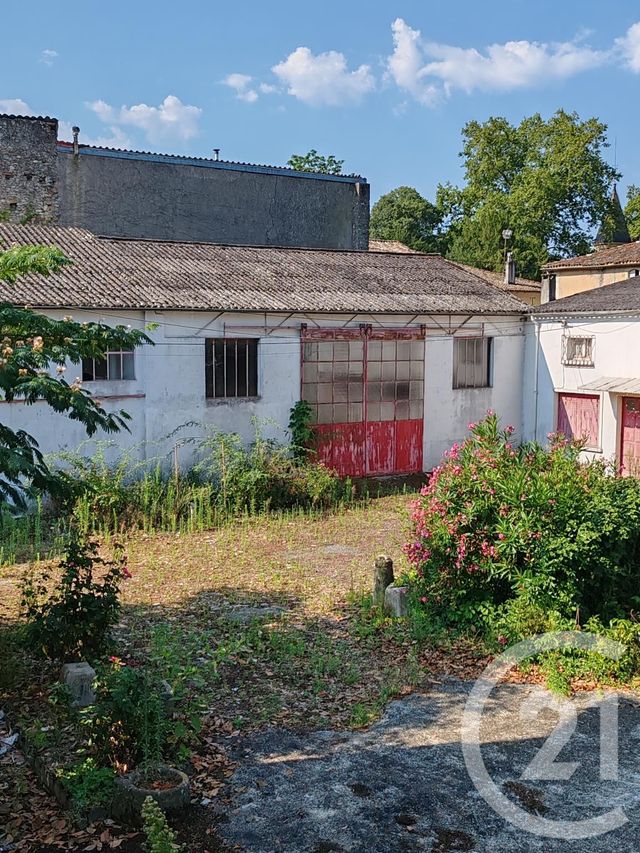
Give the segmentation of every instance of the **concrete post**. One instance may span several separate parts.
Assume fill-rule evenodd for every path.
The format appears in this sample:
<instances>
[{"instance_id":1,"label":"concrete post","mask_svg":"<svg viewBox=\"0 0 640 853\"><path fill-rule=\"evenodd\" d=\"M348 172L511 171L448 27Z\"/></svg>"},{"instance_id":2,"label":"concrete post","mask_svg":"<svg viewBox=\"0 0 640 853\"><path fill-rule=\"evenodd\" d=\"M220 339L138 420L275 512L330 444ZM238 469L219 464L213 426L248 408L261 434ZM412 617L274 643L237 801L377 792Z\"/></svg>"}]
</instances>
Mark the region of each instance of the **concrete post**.
<instances>
[{"instance_id":1,"label":"concrete post","mask_svg":"<svg viewBox=\"0 0 640 853\"><path fill-rule=\"evenodd\" d=\"M381 609L384 609L385 596L385 592L387 588L394 580L393 560L388 556L381 555L376 558L374 565L373 596L373 604Z\"/></svg>"}]
</instances>

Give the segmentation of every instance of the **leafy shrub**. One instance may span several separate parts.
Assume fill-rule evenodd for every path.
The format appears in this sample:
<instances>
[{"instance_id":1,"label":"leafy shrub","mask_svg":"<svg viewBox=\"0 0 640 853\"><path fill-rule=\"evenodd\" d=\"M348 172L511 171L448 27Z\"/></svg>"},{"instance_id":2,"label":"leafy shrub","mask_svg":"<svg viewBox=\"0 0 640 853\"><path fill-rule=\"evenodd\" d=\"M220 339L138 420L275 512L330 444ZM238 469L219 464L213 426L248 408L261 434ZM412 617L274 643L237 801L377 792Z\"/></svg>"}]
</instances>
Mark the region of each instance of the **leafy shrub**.
<instances>
[{"instance_id":1,"label":"leafy shrub","mask_svg":"<svg viewBox=\"0 0 640 853\"><path fill-rule=\"evenodd\" d=\"M314 437L314 432L312 426L312 410L310 404L304 400L300 400L292 407L288 427L291 440L291 454L294 459L299 462L304 462L309 458L310 450Z\"/></svg>"},{"instance_id":2,"label":"leafy shrub","mask_svg":"<svg viewBox=\"0 0 640 853\"><path fill-rule=\"evenodd\" d=\"M90 758L78 764L58 771L57 775L63 782L71 797L74 809L81 810L93 807L107 805L111 800L115 790L115 772L111 767L99 767L94 759Z\"/></svg>"},{"instance_id":3,"label":"leafy shrub","mask_svg":"<svg viewBox=\"0 0 640 853\"><path fill-rule=\"evenodd\" d=\"M151 766L160 762L164 755L169 727L160 683L144 669L124 665L114 658L112 663L96 681L96 701L85 718L92 745L100 761L120 770L129 769L136 766Z\"/></svg>"},{"instance_id":4,"label":"leafy shrub","mask_svg":"<svg viewBox=\"0 0 640 853\"><path fill-rule=\"evenodd\" d=\"M348 503L355 497L351 480L341 480L335 472L320 464L314 464L302 458L304 449L295 442L306 441L302 421L295 429L294 442L291 446L264 439L257 424L254 442L248 448L239 434L213 432L195 446L196 465L178 476L159 461L152 471L132 459L129 451L113 462L108 461L106 447L100 446L90 457L74 453L61 454L60 459L66 466L59 479L64 483L64 497L58 501L57 508L60 515L71 517L77 528L85 535L119 532L137 528L150 532L155 530L188 531L208 529L240 513L257 513L295 509L320 510Z\"/></svg>"},{"instance_id":5,"label":"leafy shrub","mask_svg":"<svg viewBox=\"0 0 640 853\"><path fill-rule=\"evenodd\" d=\"M625 619L640 602L640 481L614 476L603 462L579 463L580 444L552 435L548 449L534 443L513 447L511 426L501 431L496 415L491 412L483 422L470 426L470 436L460 447L454 444L413 507L413 539L405 549L412 567L410 578L415 602L446 626L477 627L503 644L555 626L582 624L591 619L602 625L612 619Z\"/></svg>"},{"instance_id":6,"label":"leafy shrub","mask_svg":"<svg viewBox=\"0 0 640 853\"><path fill-rule=\"evenodd\" d=\"M142 807L143 829L146 839L145 849L146 853L180 853L182 846L177 844L175 834L169 826L162 810L152 797L148 796L145 800Z\"/></svg>"},{"instance_id":7,"label":"leafy shrub","mask_svg":"<svg viewBox=\"0 0 640 853\"><path fill-rule=\"evenodd\" d=\"M116 544L114 559L108 560L98 556L98 544L93 541L84 541L72 535L65 555L58 567L61 573L50 595L48 587L53 575L48 571L26 574L22 584L22 606L26 621L26 642L52 659L71 660L98 654L104 649L109 629L117 622L120 611L119 593L122 579L129 576L124 551Z\"/></svg>"},{"instance_id":8,"label":"leafy shrub","mask_svg":"<svg viewBox=\"0 0 640 853\"><path fill-rule=\"evenodd\" d=\"M297 507L306 508L326 508L352 499L353 491L351 482L341 480L336 473L324 466L298 462L293 458L290 447L263 438L256 427L255 439L249 448L245 447L242 438L237 434L214 433L198 447L203 458L194 469L215 486L219 508L232 513L244 511L259 512Z\"/></svg>"}]
</instances>

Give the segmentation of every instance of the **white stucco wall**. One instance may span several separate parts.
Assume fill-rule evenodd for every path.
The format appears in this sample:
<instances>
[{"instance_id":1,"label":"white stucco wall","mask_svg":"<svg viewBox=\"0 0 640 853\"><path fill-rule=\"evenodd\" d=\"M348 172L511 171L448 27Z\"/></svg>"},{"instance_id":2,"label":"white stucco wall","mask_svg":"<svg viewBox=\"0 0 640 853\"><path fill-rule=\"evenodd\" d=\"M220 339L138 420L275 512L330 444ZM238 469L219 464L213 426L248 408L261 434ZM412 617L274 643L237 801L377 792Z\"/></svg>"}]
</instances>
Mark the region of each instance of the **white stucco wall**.
<instances>
[{"instance_id":1,"label":"white stucco wall","mask_svg":"<svg viewBox=\"0 0 640 853\"><path fill-rule=\"evenodd\" d=\"M201 440L209 429L240 433L248 443L254 434L253 418L258 418L263 435L285 441L290 409L300 396L300 323L323 327L359 326L362 322L389 327L426 325L424 463L425 471L434 468L451 444L464 438L468 423L482 418L489 408L496 410L504 422L521 428L524 344L523 324L518 317L473 318L449 317L312 315L212 314L193 312L111 312L107 315L66 310L46 312L57 318L71 313L78 320L99 320L114 325L120 323L142 328L151 322L159 325L148 333L156 345L136 349L134 381L85 383L85 387L102 400L106 410L125 409L132 417L129 433L95 436L95 441L113 440L119 449L129 448L134 458L169 462L174 445L179 442L180 463L188 465L195 446L189 439ZM205 394L204 344L206 337L258 337L258 398L253 400L207 400ZM84 453L90 454L95 443L87 440L83 428L42 404L0 403L0 421L13 428L23 428L36 437L44 453L54 453L63 449L74 450L82 444ZM453 390L453 334L479 334L493 336L492 388ZM69 366L67 376L73 380L81 368Z\"/></svg>"},{"instance_id":2,"label":"white stucco wall","mask_svg":"<svg viewBox=\"0 0 640 853\"><path fill-rule=\"evenodd\" d=\"M565 321L546 321L528 324L526 339L526 353L524 374L527 393L523 408L524 433L526 438L544 443L549 433L555 431L557 426L557 394L561 392L580 392L582 386L603 377L614 377L640 379L640 318L629 317L620 319L569 318ZM600 396L600 446L597 452L584 452L585 458L601 457L615 461L619 452L619 411L621 395L607 392L583 391ZM577 336L595 336L594 367L575 367L562 364L562 340L565 333Z\"/></svg>"}]
</instances>

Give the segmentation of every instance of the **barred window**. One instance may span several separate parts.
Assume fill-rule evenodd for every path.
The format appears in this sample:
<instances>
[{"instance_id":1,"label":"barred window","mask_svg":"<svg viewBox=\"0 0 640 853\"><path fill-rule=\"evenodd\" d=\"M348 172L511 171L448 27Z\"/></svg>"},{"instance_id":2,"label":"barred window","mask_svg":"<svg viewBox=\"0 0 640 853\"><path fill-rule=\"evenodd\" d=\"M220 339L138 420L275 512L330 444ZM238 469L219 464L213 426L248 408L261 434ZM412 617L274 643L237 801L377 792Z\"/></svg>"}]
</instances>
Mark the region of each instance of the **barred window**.
<instances>
[{"instance_id":1,"label":"barred window","mask_svg":"<svg viewBox=\"0 0 640 853\"><path fill-rule=\"evenodd\" d=\"M562 360L563 364L570 366L594 366L594 337L570 336L563 337L563 356Z\"/></svg>"},{"instance_id":2,"label":"barred window","mask_svg":"<svg viewBox=\"0 0 640 853\"><path fill-rule=\"evenodd\" d=\"M116 351L108 351L105 358L84 358L82 362L82 375L83 381L116 380L135 380L134 363L134 354L132 349L125 349Z\"/></svg>"},{"instance_id":3,"label":"barred window","mask_svg":"<svg viewBox=\"0 0 640 853\"><path fill-rule=\"evenodd\" d=\"M205 386L207 398L239 398L256 397L258 393L257 372L258 339L218 339L206 338L205 343Z\"/></svg>"},{"instance_id":4,"label":"barred window","mask_svg":"<svg viewBox=\"0 0 640 853\"><path fill-rule=\"evenodd\" d=\"M491 367L492 339L485 337L456 337L454 341L453 380L453 388L457 389L491 387Z\"/></svg>"}]
</instances>

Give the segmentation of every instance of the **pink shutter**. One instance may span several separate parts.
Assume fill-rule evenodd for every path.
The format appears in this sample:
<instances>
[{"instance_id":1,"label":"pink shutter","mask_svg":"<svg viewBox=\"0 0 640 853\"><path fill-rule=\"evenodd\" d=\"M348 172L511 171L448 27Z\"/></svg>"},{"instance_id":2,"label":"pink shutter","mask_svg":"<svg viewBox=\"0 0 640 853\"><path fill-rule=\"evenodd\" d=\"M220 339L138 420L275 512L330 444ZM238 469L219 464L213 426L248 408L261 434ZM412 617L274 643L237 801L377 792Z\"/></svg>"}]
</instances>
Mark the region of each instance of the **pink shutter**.
<instances>
[{"instance_id":1,"label":"pink shutter","mask_svg":"<svg viewBox=\"0 0 640 853\"><path fill-rule=\"evenodd\" d=\"M600 399L598 395L567 394L558 394L557 431L562 433L568 438L586 440L587 447L599 447L599 405Z\"/></svg>"}]
</instances>

